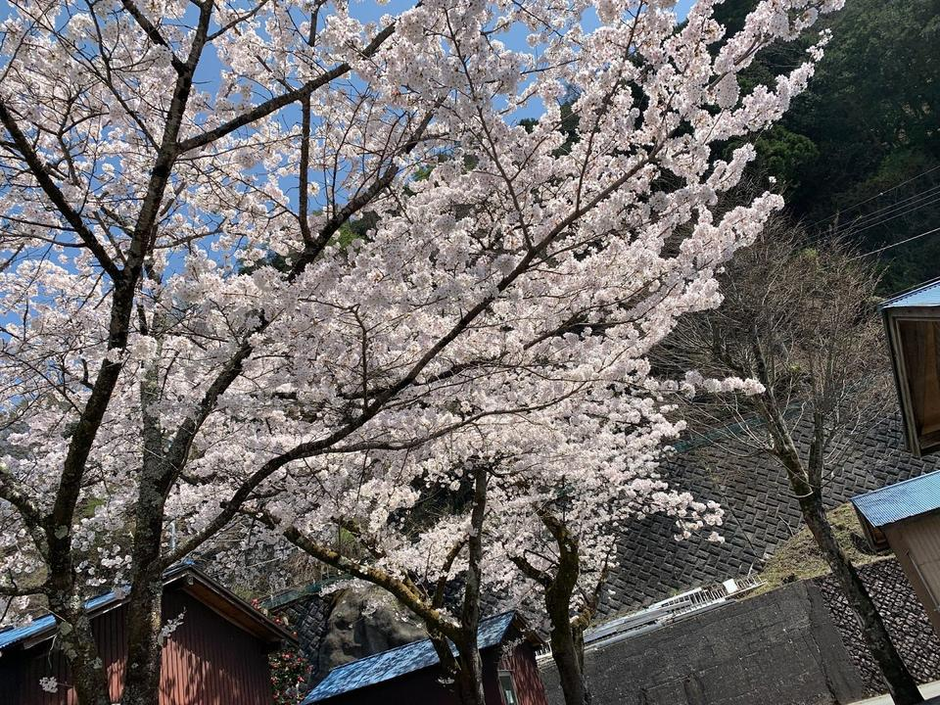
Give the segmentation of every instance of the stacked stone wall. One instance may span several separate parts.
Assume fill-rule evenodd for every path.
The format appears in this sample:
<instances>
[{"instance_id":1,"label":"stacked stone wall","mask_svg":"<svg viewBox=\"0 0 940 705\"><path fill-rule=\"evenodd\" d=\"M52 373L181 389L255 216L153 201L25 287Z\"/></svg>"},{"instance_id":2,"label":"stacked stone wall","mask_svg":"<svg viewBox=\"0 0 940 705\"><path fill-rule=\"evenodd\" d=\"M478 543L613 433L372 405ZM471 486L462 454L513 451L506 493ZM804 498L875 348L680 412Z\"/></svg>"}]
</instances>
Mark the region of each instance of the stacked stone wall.
<instances>
[{"instance_id":1,"label":"stacked stone wall","mask_svg":"<svg viewBox=\"0 0 940 705\"><path fill-rule=\"evenodd\" d=\"M859 568L859 573L869 593L873 598L895 644L915 678L923 683L940 679L940 641L931 626L924 608L902 570L898 561L891 557ZM825 598L833 621L869 693L885 693L886 687L875 662L866 646L857 620L833 577L827 576L813 581Z\"/></svg>"}]
</instances>

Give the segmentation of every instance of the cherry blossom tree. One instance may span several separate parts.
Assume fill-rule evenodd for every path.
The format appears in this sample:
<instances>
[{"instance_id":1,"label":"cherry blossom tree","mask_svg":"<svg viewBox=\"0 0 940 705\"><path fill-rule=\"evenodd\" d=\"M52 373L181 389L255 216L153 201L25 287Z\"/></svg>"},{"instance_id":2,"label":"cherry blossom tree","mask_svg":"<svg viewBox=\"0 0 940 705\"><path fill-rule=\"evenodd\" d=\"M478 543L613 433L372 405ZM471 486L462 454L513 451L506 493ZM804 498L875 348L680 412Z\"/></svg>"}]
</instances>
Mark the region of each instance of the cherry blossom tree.
<instances>
[{"instance_id":1,"label":"cherry blossom tree","mask_svg":"<svg viewBox=\"0 0 940 705\"><path fill-rule=\"evenodd\" d=\"M665 494L641 456L671 432L658 418L646 354L684 314L717 305L716 269L755 236L782 199L767 192L730 211L715 207L755 153L745 140L777 119L809 79L825 37L790 74L742 96L735 77L764 46L804 31L840 0L764 0L730 40L711 16L714 1L701 0L678 30L672 2L521 0L503 3L429 0L382 15L343 1L87 0L17 0L2 25L0 180L3 439L0 487L2 595L42 595L59 621L59 639L81 705L110 703L108 685L82 600L101 584L127 584L129 609L124 705L157 703L162 570L211 544L233 522L259 521L319 558L390 589L425 618L466 703L482 703L475 638L483 579L508 580L505 571L560 500L574 521L594 510L604 518L591 532L653 505L695 521L696 508L679 494ZM459 612L443 608L441 586L459 570L465 594ZM566 138L558 99L575 86L576 133ZM464 491L464 503L452 512L422 513L441 493ZM339 528L356 537L354 559L333 541ZM499 549L499 518L520 538ZM433 580L432 591L414 582L419 570Z\"/></svg>"},{"instance_id":2,"label":"cherry blossom tree","mask_svg":"<svg viewBox=\"0 0 940 705\"><path fill-rule=\"evenodd\" d=\"M302 551L358 579L383 587L423 621L442 663L446 679L454 683L464 702L482 702L482 671L475 640L484 603L498 602L549 625L554 656L564 680L581 683L582 633L593 614L610 560L616 522L656 511L677 517L677 535L721 522L719 508L696 503L690 494L673 491L656 476L656 463L666 438L672 438L681 424L670 423L647 393L635 394L610 381L602 388L490 423L476 423L412 451L408 460L374 451L353 461L360 466L331 476L321 472L321 491L297 501L303 487L283 485L272 497L246 503L244 513L285 538ZM566 688L567 702L583 702L587 693ZM335 540L339 531L345 532L346 542Z\"/></svg>"},{"instance_id":3,"label":"cherry blossom tree","mask_svg":"<svg viewBox=\"0 0 940 705\"><path fill-rule=\"evenodd\" d=\"M672 411L655 396L645 394L642 405L612 422L602 416L583 437L567 437L560 449L549 456L555 464L550 475L539 482L538 501L531 505L527 524L514 531L506 556L525 579L508 572L503 588L510 604L520 606L545 625L566 703L582 705L591 701L589 685L584 678L584 633L596 615L610 570L616 567L616 541L629 532L635 521L651 513L662 513L676 518L676 540L688 538L693 531L706 530L713 541L723 540L716 530L721 524L722 511L715 503L697 503L691 494L671 488L657 475L657 467L668 444L685 425L669 421L665 412ZM717 383L730 392L746 385L731 379ZM584 474L572 478L571 468L577 468Z\"/></svg>"}]
</instances>

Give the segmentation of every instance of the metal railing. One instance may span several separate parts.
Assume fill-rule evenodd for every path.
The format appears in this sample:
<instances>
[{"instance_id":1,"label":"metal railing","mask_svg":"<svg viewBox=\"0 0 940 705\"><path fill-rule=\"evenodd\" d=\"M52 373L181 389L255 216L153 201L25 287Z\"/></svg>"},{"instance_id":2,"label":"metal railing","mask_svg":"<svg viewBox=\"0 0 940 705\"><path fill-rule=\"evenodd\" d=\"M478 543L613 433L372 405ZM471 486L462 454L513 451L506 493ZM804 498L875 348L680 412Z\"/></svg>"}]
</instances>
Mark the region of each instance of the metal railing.
<instances>
[{"instance_id":1,"label":"metal railing","mask_svg":"<svg viewBox=\"0 0 940 705\"><path fill-rule=\"evenodd\" d=\"M751 591L763 584L755 574L730 579L718 584L699 587L662 600L634 613L610 621L588 630L584 636L585 649L589 650L647 633L683 618L718 607ZM547 647L538 654L539 659L546 658L551 655L551 648Z\"/></svg>"}]
</instances>

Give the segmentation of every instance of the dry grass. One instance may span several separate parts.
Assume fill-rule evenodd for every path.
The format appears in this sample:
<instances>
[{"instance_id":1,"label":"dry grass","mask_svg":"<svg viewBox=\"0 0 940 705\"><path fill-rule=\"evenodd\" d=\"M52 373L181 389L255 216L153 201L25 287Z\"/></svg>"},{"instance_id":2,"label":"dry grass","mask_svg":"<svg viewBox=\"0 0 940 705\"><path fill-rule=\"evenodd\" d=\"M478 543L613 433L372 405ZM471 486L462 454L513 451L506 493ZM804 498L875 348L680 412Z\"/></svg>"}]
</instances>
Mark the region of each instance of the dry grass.
<instances>
[{"instance_id":1,"label":"dry grass","mask_svg":"<svg viewBox=\"0 0 940 705\"><path fill-rule=\"evenodd\" d=\"M804 527L801 531L779 546L759 574L766 583L754 594L768 591L787 583L818 577L830 573L829 569L815 543L810 531ZM866 546L863 533L854 509L848 502L827 513L835 533L837 540L855 566L881 560L883 556L860 550L859 546Z\"/></svg>"}]
</instances>

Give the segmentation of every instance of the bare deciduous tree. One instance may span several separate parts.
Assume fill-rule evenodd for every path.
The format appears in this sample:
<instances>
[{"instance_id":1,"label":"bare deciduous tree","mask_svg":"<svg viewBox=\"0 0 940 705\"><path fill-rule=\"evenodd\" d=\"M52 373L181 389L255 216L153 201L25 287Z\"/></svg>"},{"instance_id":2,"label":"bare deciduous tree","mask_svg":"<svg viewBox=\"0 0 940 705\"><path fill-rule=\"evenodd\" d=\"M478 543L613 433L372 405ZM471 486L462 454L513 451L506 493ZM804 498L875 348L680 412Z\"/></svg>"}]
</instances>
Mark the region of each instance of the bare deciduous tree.
<instances>
[{"instance_id":1,"label":"bare deciduous tree","mask_svg":"<svg viewBox=\"0 0 940 705\"><path fill-rule=\"evenodd\" d=\"M806 244L804 233L779 218L769 225L758 242L737 257L724 274L722 307L681 321L661 353L660 363L668 369L694 369L705 377L732 375L758 380L765 390L750 397L706 394L693 399L687 408L694 425L718 433L731 451L766 453L779 461L806 523L860 623L865 638L896 703L922 703L916 683L890 639L882 619L852 563L837 542L826 514L825 488L840 471L842 457L853 436L884 415L893 403L884 341L876 310L877 270L861 258L844 242L832 242L818 248ZM809 444L797 442L804 429L808 429Z\"/></svg>"}]
</instances>

